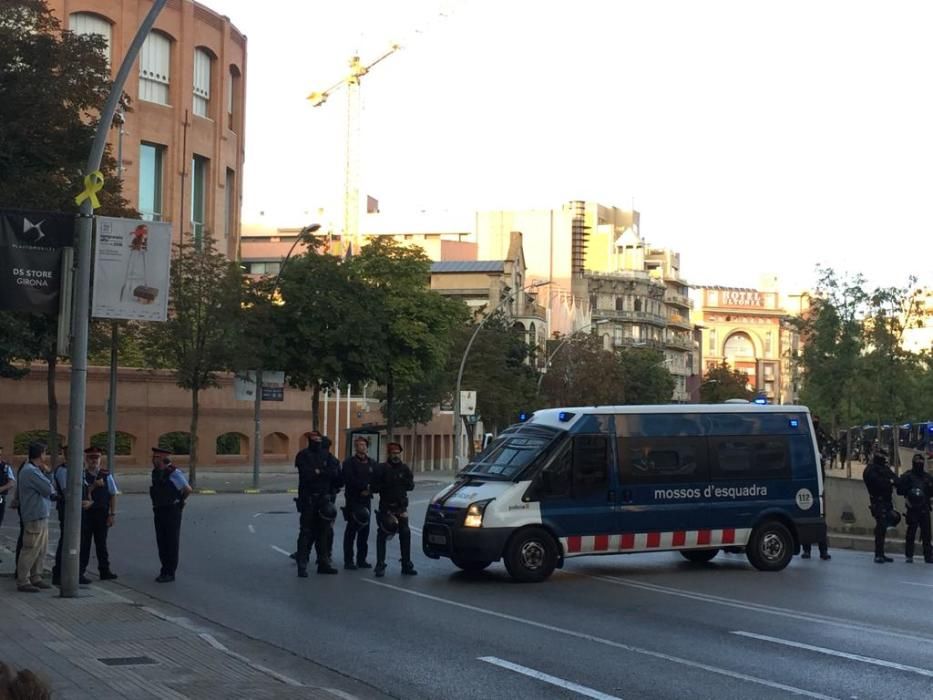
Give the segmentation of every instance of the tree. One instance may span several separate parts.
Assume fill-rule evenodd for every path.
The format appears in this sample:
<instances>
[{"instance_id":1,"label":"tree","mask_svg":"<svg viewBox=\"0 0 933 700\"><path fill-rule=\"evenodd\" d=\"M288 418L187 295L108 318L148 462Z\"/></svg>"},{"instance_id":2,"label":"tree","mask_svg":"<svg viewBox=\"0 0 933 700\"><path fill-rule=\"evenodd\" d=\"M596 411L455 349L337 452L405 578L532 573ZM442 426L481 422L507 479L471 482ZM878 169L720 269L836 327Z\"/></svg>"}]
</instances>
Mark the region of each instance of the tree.
<instances>
[{"instance_id":1,"label":"tree","mask_svg":"<svg viewBox=\"0 0 933 700\"><path fill-rule=\"evenodd\" d=\"M642 348L622 348L617 354L622 373L625 390L625 403L632 405L661 404L671 402L675 385L673 377L665 365L663 352Z\"/></svg>"},{"instance_id":2,"label":"tree","mask_svg":"<svg viewBox=\"0 0 933 700\"><path fill-rule=\"evenodd\" d=\"M97 124L96 117L107 98L111 86L105 39L96 35L81 36L64 30L43 0L11 0L0 4L0 207L66 212L77 212L73 197L82 190L83 171ZM0 312L0 328L4 341L0 354L0 375L20 378L26 373L11 366L13 361L43 360L48 363L48 381L50 451L57 450L58 403L55 391L58 354L56 350L57 323L54 316ZM108 184L98 195L101 205L97 213L118 216L138 216L124 200L120 181L112 176L116 164L107 150L101 167Z\"/></svg>"},{"instance_id":3,"label":"tree","mask_svg":"<svg viewBox=\"0 0 933 700\"><path fill-rule=\"evenodd\" d=\"M239 329L236 324L240 311L242 292L242 275L238 266L216 250L213 237L206 233L198 245L188 240L176 245L171 270L170 304L169 317L165 323L149 324L143 331L142 343L144 353L152 366L167 366L173 369L178 386L191 391L192 400L190 462L190 480L195 484L198 455L199 392L217 385L217 372L230 368L234 359L232 339L238 336ZM265 339L253 339L260 343Z\"/></svg>"},{"instance_id":4,"label":"tree","mask_svg":"<svg viewBox=\"0 0 933 700\"><path fill-rule=\"evenodd\" d=\"M360 255L354 257L348 262L355 284L353 297L369 313L372 337L378 340L366 359L370 376L385 387L387 435L392 438L396 421L395 414L396 393L400 387L411 386L445 365L451 346L451 331L461 325L467 313L462 302L447 298L428 288L430 276L430 260L421 249L404 246L386 237L377 237L362 248Z\"/></svg>"},{"instance_id":5,"label":"tree","mask_svg":"<svg viewBox=\"0 0 933 700\"><path fill-rule=\"evenodd\" d=\"M748 387L748 375L741 371L732 369L727 362L723 361L720 365L709 369L700 388L701 403L721 403L727 400L736 398L740 399L751 400L755 394Z\"/></svg>"},{"instance_id":6,"label":"tree","mask_svg":"<svg viewBox=\"0 0 933 700\"><path fill-rule=\"evenodd\" d=\"M264 334L270 342L266 343L264 366L285 371L290 385L303 390L310 389L312 393L312 429L320 429L320 391L341 382L359 383L372 377L373 356L380 352L382 320L379 309L373 305L369 288L353 267L336 256L319 252L323 246L322 239L313 239L304 255L290 259L282 270L278 293L280 303L272 309L271 322L275 332Z\"/></svg>"},{"instance_id":7,"label":"tree","mask_svg":"<svg viewBox=\"0 0 933 700\"><path fill-rule=\"evenodd\" d=\"M625 403L626 395L626 377L622 366L614 352L604 349L601 337L596 333L577 335L566 338L557 337L550 352L551 361L541 382L540 400L545 406L614 405Z\"/></svg>"}]
</instances>

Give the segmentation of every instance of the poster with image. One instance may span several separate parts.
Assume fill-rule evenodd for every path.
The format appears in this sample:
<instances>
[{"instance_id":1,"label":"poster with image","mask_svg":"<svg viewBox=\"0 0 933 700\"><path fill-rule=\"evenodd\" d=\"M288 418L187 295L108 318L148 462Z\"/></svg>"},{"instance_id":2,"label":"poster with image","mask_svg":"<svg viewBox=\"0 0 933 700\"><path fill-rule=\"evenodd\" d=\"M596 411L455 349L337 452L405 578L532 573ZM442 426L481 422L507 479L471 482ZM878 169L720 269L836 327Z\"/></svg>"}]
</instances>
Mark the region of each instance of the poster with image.
<instances>
[{"instance_id":1,"label":"poster with image","mask_svg":"<svg viewBox=\"0 0 933 700\"><path fill-rule=\"evenodd\" d=\"M105 217L96 217L96 223L92 315L97 318L148 321L166 321L170 280L171 227L169 223Z\"/></svg>"},{"instance_id":2,"label":"poster with image","mask_svg":"<svg viewBox=\"0 0 933 700\"><path fill-rule=\"evenodd\" d=\"M58 314L62 274L62 249L72 245L76 219L71 215L38 211L10 210L0 210L0 310L8 310L47 314Z\"/></svg>"}]
</instances>

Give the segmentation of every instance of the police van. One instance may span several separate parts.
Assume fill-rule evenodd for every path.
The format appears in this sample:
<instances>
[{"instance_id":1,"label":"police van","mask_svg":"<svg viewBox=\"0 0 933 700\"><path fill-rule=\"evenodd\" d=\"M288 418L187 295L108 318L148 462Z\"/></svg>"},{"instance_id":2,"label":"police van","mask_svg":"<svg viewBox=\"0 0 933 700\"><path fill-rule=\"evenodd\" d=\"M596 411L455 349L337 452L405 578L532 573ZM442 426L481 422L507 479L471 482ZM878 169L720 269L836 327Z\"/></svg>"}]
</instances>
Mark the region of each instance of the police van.
<instances>
[{"instance_id":1,"label":"police van","mask_svg":"<svg viewBox=\"0 0 933 700\"><path fill-rule=\"evenodd\" d=\"M477 572L502 559L513 579L531 582L544 580L569 557L676 550L690 562L710 562L720 550L744 552L753 566L764 571L783 570L802 544L813 544L826 535L818 447L807 407L744 404L589 407L541 410L500 434L458 474L456 481L434 497L427 510L423 530L423 551L430 558L448 557L460 569Z\"/></svg>"}]
</instances>

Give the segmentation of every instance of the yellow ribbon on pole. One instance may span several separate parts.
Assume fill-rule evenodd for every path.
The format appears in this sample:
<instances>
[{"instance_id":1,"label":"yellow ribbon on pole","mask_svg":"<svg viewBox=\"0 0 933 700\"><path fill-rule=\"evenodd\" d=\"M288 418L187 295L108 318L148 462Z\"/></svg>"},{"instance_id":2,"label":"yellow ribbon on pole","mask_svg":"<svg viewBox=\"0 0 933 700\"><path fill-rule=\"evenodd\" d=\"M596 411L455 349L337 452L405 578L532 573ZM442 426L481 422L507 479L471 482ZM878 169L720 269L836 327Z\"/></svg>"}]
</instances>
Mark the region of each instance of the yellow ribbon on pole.
<instances>
[{"instance_id":1,"label":"yellow ribbon on pole","mask_svg":"<svg viewBox=\"0 0 933 700\"><path fill-rule=\"evenodd\" d=\"M89 174L84 177L84 189L75 199L76 204L81 205L86 199L90 199L92 209L96 209L100 207L100 202L96 195L103 188L105 180L102 171L98 170Z\"/></svg>"}]
</instances>

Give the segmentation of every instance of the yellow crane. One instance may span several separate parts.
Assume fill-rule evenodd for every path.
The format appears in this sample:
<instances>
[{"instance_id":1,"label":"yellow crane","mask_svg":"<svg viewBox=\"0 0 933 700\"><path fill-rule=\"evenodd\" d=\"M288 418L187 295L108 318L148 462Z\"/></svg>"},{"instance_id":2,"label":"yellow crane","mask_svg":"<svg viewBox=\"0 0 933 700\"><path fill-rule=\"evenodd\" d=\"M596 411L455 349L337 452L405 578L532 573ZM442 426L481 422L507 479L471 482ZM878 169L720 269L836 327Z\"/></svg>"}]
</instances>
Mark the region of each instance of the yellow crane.
<instances>
[{"instance_id":1,"label":"yellow crane","mask_svg":"<svg viewBox=\"0 0 933 700\"><path fill-rule=\"evenodd\" d=\"M359 208L360 204L359 179L360 104L360 81L372 68L399 50L401 45L393 42L390 48L377 58L367 64L363 64L358 56L353 56L349 62L350 73L322 92L313 92L307 98L315 108L323 105L332 94L344 85L347 90L347 109L345 167L344 222L343 234L350 245L358 244Z\"/></svg>"}]
</instances>

